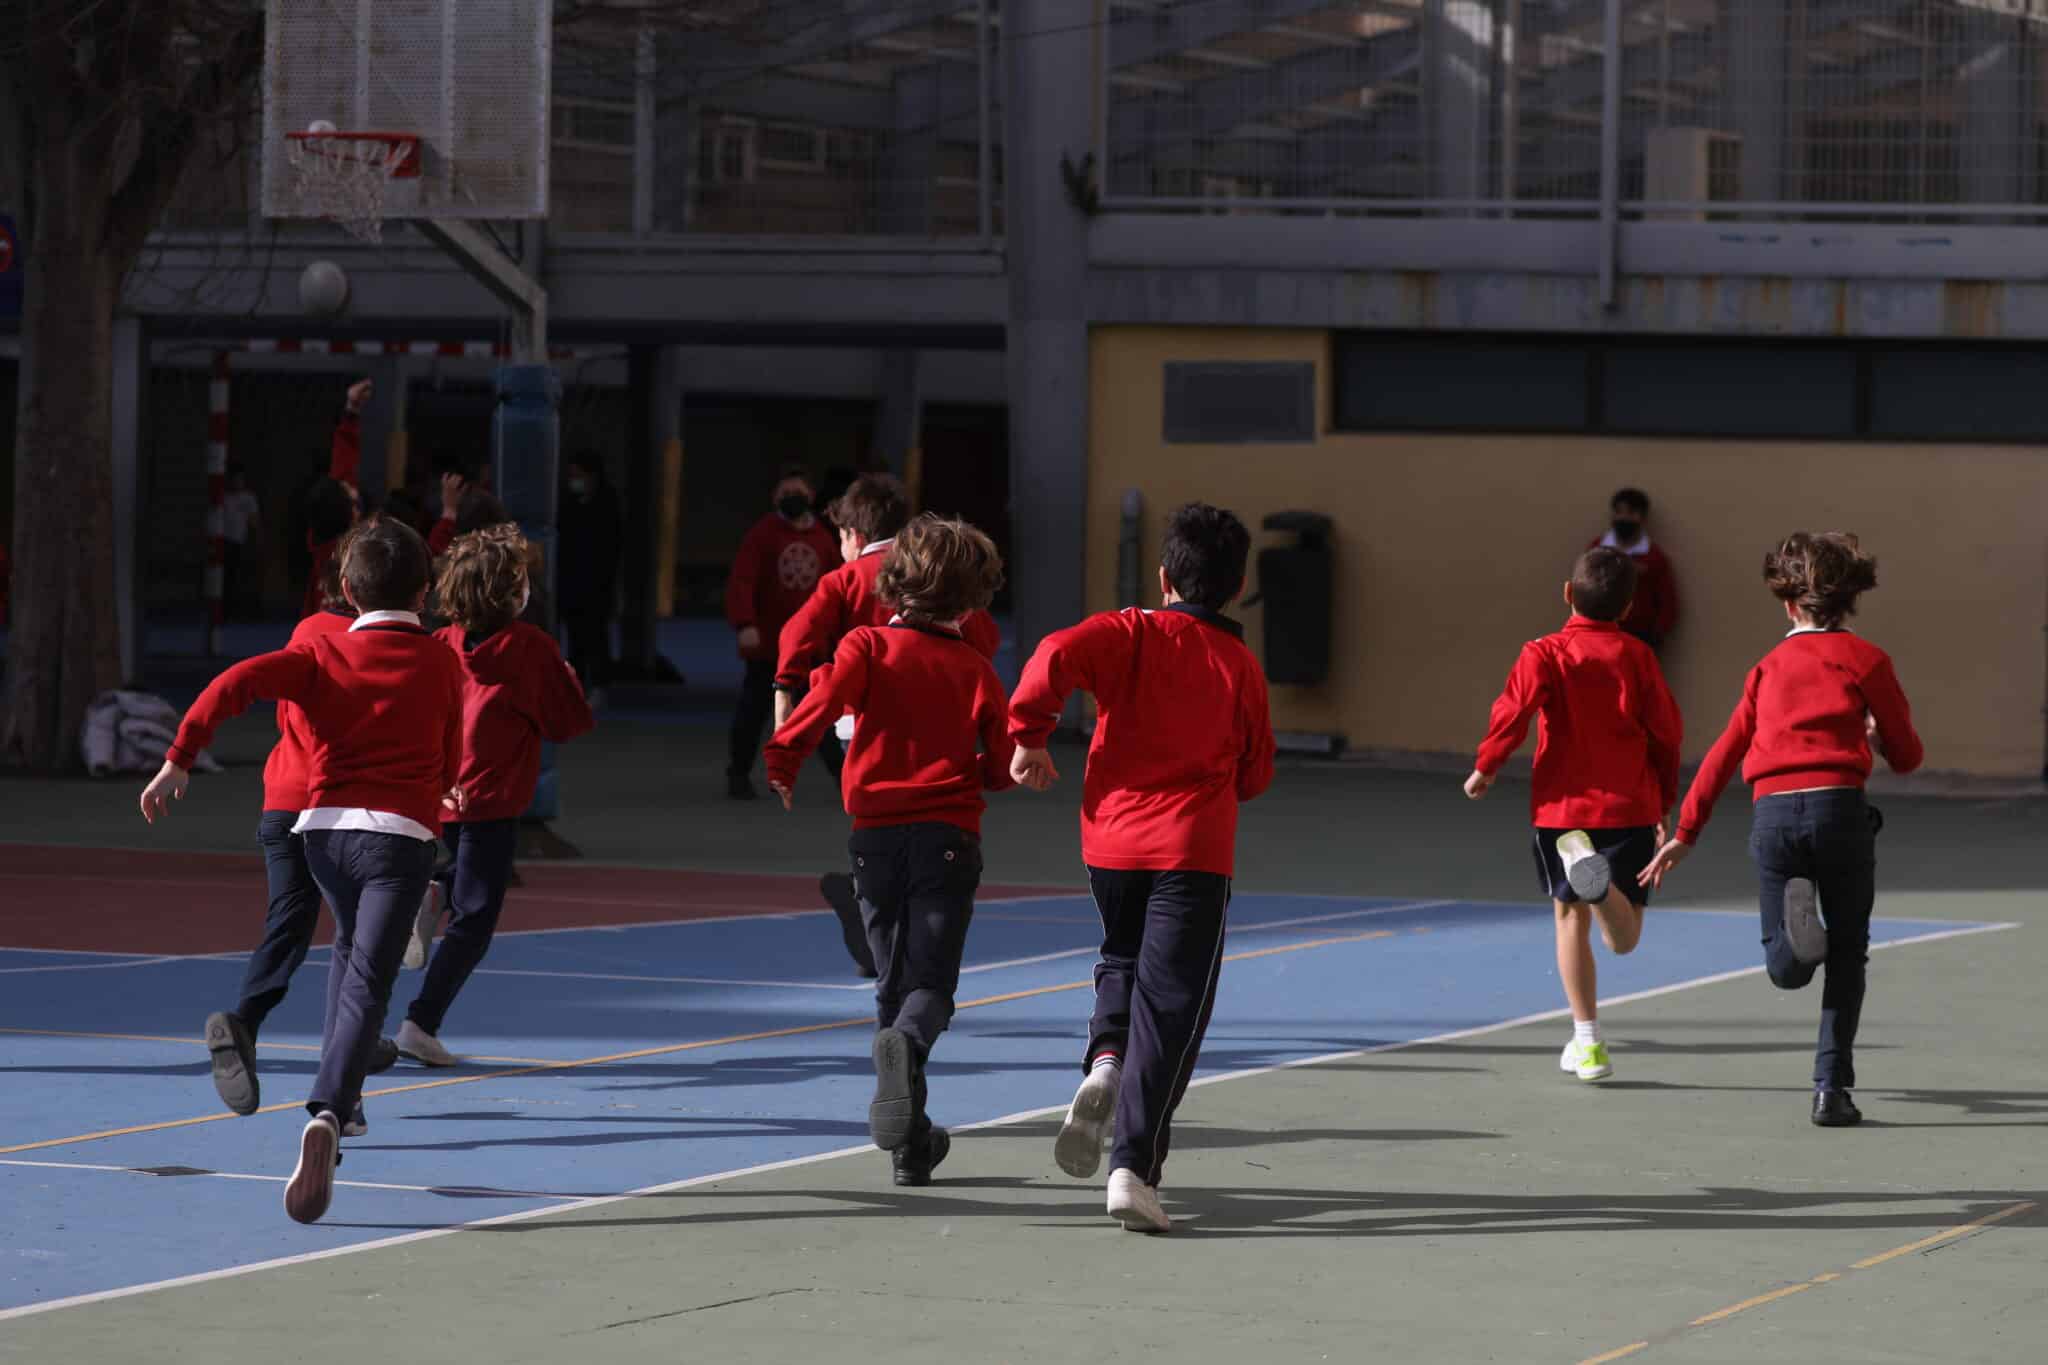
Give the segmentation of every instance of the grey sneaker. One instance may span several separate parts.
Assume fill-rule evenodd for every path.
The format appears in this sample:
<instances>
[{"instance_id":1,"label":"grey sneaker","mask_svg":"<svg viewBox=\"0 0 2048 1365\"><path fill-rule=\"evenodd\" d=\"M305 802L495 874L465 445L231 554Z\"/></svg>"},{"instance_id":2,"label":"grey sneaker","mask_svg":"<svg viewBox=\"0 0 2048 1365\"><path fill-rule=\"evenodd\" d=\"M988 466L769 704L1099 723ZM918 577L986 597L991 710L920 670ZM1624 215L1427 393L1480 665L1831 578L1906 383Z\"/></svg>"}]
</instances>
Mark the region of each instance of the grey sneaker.
<instances>
[{"instance_id":1,"label":"grey sneaker","mask_svg":"<svg viewBox=\"0 0 2048 1365\"><path fill-rule=\"evenodd\" d=\"M1585 903L1596 904L1605 899L1612 884L1611 867L1606 857L1597 852L1588 834L1574 830L1558 838L1556 846L1568 882L1576 896Z\"/></svg>"},{"instance_id":2,"label":"grey sneaker","mask_svg":"<svg viewBox=\"0 0 2048 1365\"><path fill-rule=\"evenodd\" d=\"M1803 878L1788 879L1784 892L1783 927L1788 942L1796 958L1803 964L1812 964L1824 961L1828 953L1828 936L1820 911L1816 886L1811 880Z\"/></svg>"}]
</instances>

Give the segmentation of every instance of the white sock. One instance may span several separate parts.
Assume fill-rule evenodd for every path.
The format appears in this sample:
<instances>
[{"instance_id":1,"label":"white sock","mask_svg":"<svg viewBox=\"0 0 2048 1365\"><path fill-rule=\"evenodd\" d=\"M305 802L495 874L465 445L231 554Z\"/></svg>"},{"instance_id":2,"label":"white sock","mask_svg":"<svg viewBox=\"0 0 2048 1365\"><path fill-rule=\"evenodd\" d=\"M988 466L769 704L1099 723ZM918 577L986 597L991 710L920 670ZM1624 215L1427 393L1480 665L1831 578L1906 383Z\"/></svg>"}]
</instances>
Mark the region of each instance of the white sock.
<instances>
[{"instance_id":1,"label":"white sock","mask_svg":"<svg viewBox=\"0 0 2048 1365\"><path fill-rule=\"evenodd\" d=\"M1091 1074L1103 1068L1120 1068L1120 1059L1116 1053L1103 1052L1095 1057L1091 1065Z\"/></svg>"},{"instance_id":2,"label":"white sock","mask_svg":"<svg viewBox=\"0 0 2048 1365\"><path fill-rule=\"evenodd\" d=\"M1574 1032L1574 1042L1583 1045L1597 1044L1602 1040L1598 1020L1575 1020L1573 1024Z\"/></svg>"}]
</instances>

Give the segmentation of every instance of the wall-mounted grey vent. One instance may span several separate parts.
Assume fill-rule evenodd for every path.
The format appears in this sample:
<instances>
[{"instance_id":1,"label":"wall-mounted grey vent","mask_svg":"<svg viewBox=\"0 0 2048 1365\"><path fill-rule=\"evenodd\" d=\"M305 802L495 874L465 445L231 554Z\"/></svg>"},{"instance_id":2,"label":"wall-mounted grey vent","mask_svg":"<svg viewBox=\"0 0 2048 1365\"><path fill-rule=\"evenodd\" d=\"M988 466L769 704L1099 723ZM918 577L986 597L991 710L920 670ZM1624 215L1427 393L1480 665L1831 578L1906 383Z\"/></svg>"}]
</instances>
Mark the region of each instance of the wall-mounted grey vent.
<instances>
[{"instance_id":1,"label":"wall-mounted grey vent","mask_svg":"<svg viewBox=\"0 0 2048 1365\"><path fill-rule=\"evenodd\" d=\"M1164 366L1164 440L1169 443L1312 443L1315 439L1315 366L1311 363L1209 363L1175 362Z\"/></svg>"}]
</instances>

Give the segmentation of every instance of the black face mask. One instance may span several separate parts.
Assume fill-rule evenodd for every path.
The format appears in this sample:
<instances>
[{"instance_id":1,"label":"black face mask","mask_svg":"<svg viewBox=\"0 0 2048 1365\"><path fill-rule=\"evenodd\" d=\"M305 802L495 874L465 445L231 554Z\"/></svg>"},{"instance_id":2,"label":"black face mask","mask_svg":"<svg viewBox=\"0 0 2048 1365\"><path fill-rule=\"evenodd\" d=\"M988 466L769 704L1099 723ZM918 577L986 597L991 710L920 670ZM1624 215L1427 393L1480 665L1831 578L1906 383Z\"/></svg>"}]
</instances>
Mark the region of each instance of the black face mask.
<instances>
[{"instance_id":1,"label":"black face mask","mask_svg":"<svg viewBox=\"0 0 2048 1365\"><path fill-rule=\"evenodd\" d=\"M1625 518L1616 518L1612 524L1612 529L1618 541L1624 544L1633 543L1641 532L1641 521Z\"/></svg>"},{"instance_id":2,"label":"black face mask","mask_svg":"<svg viewBox=\"0 0 2048 1365\"><path fill-rule=\"evenodd\" d=\"M789 494L779 499L776 504L777 512L787 520L796 521L811 512L811 500L799 494Z\"/></svg>"}]
</instances>

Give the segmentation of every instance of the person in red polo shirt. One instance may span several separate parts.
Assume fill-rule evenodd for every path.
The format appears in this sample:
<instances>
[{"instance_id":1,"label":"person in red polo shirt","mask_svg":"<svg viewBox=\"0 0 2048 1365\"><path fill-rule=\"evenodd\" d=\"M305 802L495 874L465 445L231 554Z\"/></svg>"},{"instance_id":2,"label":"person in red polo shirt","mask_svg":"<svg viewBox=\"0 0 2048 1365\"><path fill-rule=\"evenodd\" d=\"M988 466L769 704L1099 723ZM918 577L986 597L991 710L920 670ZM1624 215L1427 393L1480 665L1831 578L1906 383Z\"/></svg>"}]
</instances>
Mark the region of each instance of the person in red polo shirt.
<instances>
[{"instance_id":1,"label":"person in red polo shirt","mask_svg":"<svg viewBox=\"0 0 2048 1365\"><path fill-rule=\"evenodd\" d=\"M751 774L772 711L779 636L784 626L812 594L821 577L840 558L836 536L815 514L813 481L802 466L784 467L772 493L772 511L754 525L742 542L728 580L725 601L727 619L735 631L745 671L730 733L728 795L735 800L756 800Z\"/></svg>"},{"instance_id":2,"label":"person in red polo shirt","mask_svg":"<svg viewBox=\"0 0 2048 1365\"><path fill-rule=\"evenodd\" d=\"M1636 566L1636 590L1627 610L1620 620L1620 628L1659 651L1678 623L1679 599L1671 563L1664 551L1653 543L1647 529L1651 505L1648 495L1638 488L1626 487L1617 491L1610 501L1611 527L1594 545L1618 549L1629 555Z\"/></svg>"},{"instance_id":3,"label":"person in red polo shirt","mask_svg":"<svg viewBox=\"0 0 2048 1365\"><path fill-rule=\"evenodd\" d=\"M1613 1071L1598 1025L1595 965L1590 945L1590 920L1598 919L1606 945L1617 954L1631 953L1639 940L1649 895L1648 867L1662 842L1664 817L1676 801L1682 720L1652 650L1619 626L1636 585L1634 558L1614 547L1594 547L1579 557L1563 595L1573 614L1563 629L1524 646L1497 701L1465 791L1472 800L1483 797L1538 715L1543 718L1533 772L1532 811L1538 877L1555 906L1557 963L1574 1020L1574 1034L1560 1058L1560 1068L1587 1081L1605 1080Z\"/></svg>"}]
</instances>

